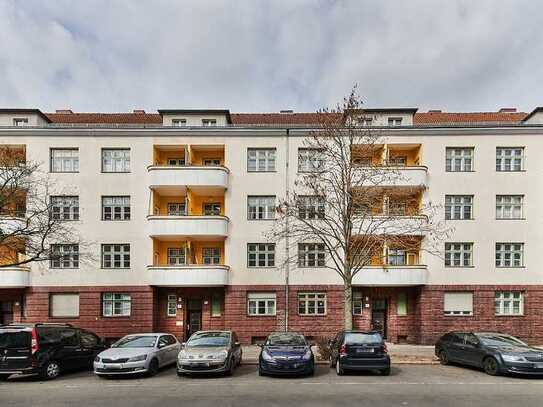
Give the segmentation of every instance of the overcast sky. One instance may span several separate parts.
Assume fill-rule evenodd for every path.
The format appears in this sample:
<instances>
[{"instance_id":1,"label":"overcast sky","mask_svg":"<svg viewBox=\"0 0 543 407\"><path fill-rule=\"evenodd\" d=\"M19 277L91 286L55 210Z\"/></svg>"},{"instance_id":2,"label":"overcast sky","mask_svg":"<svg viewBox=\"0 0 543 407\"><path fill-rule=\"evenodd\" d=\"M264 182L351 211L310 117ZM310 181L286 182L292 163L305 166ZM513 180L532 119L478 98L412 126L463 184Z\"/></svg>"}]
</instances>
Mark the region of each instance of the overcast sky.
<instances>
[{"instance_id":1,"label":"overcast sky","mask_svg":"<svg viewBox=\"0 0 543 407\"><path fill-rule=\"evenodd\" d=\"M543 18L541 1L436 1L338 1L253 0L205 1L69 0L31 1L0 0L0 107L38 107L45 111L68 107L75 111L129 111L140 107L152 112L159 108L229 108L232 112L269 111L291 108L297 111L310 111L336 104L356 82L367 106L438 108L450 111L483 111L512 106L527 111L543 103Z\"/></svg>"}]
</instances>

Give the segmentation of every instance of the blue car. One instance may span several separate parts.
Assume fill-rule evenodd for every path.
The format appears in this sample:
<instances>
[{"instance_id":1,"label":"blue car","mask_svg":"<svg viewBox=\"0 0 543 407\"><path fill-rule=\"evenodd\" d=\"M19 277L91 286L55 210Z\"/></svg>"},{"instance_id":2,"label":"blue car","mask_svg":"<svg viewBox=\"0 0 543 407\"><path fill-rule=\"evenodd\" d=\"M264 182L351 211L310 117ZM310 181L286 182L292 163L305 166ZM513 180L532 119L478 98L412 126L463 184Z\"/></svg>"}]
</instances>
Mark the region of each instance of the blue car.
<instances>
[{"instance_id":1,"label":"blue car","mask_svg":"<svg viewBox=\"0 0 543 407\"><path fill-rule=\"evenodd\" d=\"M267 338L264 344L260 345L262 349L259 358L259 375L313 375L315 362L311 346L303 335L299 333L289 332L276 332L270 334Z\"/></svg>"}]
</instances>

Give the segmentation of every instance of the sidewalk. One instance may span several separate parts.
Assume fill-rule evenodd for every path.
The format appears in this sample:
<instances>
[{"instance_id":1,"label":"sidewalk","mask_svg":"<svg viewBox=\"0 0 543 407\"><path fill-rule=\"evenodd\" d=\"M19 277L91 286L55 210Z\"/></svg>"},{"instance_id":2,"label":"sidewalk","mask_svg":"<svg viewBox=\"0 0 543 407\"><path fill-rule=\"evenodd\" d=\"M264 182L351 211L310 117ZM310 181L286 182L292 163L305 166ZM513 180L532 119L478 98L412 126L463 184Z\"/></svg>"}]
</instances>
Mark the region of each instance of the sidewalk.
<instances>
[{"instance_id":1,"label":"sidewalk","mask_svg":"<svg viewBox=\"0 0 543 407\"><path fill-rule=\"evenodd\" d=\"M437 359L434 355L434 346L414 345L402 345L387 343L388 350L393 364L437 364L439 363ZM242 346L243 354L243 364L254 364L258 363L258 357L261 349L255 345ZM314 346L313 350L317 358L317 363L322 364L328 363L328 361L322 361L318 360L318 348Z\"/></svg>"}]
</instances>

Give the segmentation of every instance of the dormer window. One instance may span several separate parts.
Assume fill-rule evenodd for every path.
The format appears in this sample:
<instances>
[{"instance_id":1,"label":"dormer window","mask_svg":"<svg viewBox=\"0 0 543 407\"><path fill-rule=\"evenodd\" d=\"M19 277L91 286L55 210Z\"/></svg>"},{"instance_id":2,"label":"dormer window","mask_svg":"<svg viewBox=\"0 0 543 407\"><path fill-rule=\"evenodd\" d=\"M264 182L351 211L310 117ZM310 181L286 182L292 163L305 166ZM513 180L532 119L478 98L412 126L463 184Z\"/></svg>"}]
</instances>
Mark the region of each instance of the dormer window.
<instances>
[{"instance_id":1,"label":"dormer window","mask_svg":"<svg viewBox=\"0 0 543 407\"><path fill-rule=\"evenodd\" d=\"M359 118L358 121L358 125L362 127L368 127L372 126L373 119L371 118Z\"/></svg>"},{"instance_id":2,"label":"dormer window","mask_svg":"<svg viewBox=\"0 0 543 407\"><path fill-rule=\"evenodd\" d=\"M28 124L28 118L14 118L13 121L13 126L19 127L23 126L27 126Z\"/></svg>"},{"instance_id":3,"label":"dormer window","mask_svg":"<svg viewBox=\"0 0 543 407\"><path fill-rule=\"evenodd\" d=\"M217 125L217 120L215 119L202 119L202 126L207 127L213 127Z\"/></svg>"},{"instance_id":4,"label":"dormer window","mask_svg":"<svg viewBox=\"0 0 543 407\"><path fill-rule=\"evenodd\" d=\"M402 118L393 117L389 117L391 118L388 118L388 126L401 126L402 124Z\"/></svg>"},{"instance_id":5,"label":"dormer window","mask_svg":"<svg viewBox=\"0 0 543 407\"><path fill-rule=\"evenodd\" d=\"M185 119L172 119L172 126L177 127L185 127L187 124L187 120Z\"/></svg>"}]
</instances>

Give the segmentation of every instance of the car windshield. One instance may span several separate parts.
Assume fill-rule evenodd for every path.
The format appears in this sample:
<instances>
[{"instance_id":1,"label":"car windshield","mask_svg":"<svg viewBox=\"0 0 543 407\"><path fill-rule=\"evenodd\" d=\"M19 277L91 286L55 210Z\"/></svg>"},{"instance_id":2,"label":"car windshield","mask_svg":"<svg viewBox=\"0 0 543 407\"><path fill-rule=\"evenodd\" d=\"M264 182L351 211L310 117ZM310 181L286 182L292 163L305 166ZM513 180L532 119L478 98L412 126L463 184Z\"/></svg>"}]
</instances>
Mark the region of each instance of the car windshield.
<instances>
[{"instance_id":1,"label":"car windshield","mask_svg":"<svg viewBox=\"0 0 543 407\"><path fill-rule=\"evenodd\" d=\"M486 334L482 335L477 335L482 343L487 346L527 346L527 344L523 342L518 339L511 336L495 334Z\"/></svg>"},{"instance_id":2,"label":"car windshield","mask_svg":"<svg viewBox=\"0 0 543 407\"><path fill-rule=\"evenodd\" d=\"M221 347L228 346L230 339L230 334L227 332L205 332L203 333L197 333L191 336L189 340L186 345L188 347Z\"/></svg>"},{"instance_id":3,"label":"car windshield","mask_svg":"<svg viewBox=\"0 0 543 407\"><path fill-rule=\"evenodd\" d=\"M270 346L305 346L306 344L305 338L299 334L280 333L274 334L269 335L265 344L265 345Z\"/></svg>"},{"instance_id":4,"label":"car windshield","mask_svg":"<svg viewBox=\"0 0 543 407\"><path fill-rule=\"evenodd\" d=\"M349 332L345 334L345 345L370 344L382 343L382 336L378 333L363 333Z\"/></svg>"},{"instance_id":5,"label":"car windshield","mask_svg":"<svg viewBox=\"0 0 543 407\"><path fill-rule=\"evenodd\" d=\"M155 346L157 340L157 336L128 336L121 339L112 345L112 347L117 348L151 348Z\"/></svg>"}]
</instances>

